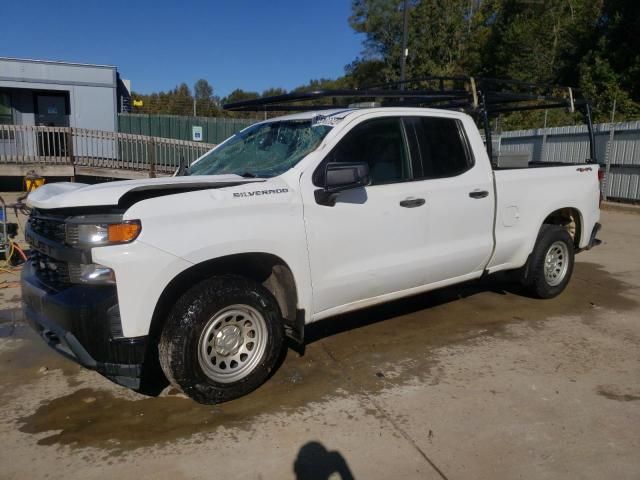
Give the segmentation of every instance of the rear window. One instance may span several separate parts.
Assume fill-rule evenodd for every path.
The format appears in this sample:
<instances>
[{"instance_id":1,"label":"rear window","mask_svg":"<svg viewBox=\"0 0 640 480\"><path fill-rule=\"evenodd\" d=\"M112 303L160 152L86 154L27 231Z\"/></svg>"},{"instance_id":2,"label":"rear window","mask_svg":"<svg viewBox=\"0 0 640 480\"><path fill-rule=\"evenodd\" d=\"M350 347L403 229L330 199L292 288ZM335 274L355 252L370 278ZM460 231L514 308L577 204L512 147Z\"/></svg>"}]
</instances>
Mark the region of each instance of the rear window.
<instances>
[{"instance_id":1,"label":"rear window","mask_svg":"<svg viewBox=\"0 0 640 480\"><path fill-rule=\"evenodd\" d=\"M473 162L461 122L455 119L432 117L408 117L405 122L412 152L414 176L415 179L430 179L457 176L468 170L473 166Z\"/></svg>"}]
</instances>

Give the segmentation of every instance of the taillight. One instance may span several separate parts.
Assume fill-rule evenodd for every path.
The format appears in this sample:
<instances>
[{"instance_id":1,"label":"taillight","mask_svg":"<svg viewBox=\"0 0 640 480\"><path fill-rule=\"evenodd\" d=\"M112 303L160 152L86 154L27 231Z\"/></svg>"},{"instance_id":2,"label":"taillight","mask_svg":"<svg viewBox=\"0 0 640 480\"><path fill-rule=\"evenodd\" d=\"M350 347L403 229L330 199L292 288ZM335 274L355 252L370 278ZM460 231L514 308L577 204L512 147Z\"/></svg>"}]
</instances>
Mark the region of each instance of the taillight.
<instances>
[{"instance_id":1,"label":"taillight","mask_svg":"<svg viewBox=\"0 0 640 480\"><path fill-rule=\"evenodd\" d=\"M599 206L601 207L603 199L604 180L605 178L605 171L603 168L599 168L598 171L598 177L600 188Z\"/></svg>"}]
</instances>

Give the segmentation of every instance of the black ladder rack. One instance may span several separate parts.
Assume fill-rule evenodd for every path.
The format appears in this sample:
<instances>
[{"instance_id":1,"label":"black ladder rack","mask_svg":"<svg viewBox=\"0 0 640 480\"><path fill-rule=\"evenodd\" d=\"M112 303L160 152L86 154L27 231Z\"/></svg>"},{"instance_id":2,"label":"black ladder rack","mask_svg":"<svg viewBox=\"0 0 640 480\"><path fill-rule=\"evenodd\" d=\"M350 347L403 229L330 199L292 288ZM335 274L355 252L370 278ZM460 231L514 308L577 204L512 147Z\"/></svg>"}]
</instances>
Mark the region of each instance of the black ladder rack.
<instances>
[{"instance_id":1,"label":"black ladder rack","mask_svg":"<svg viewBox=\"0 0 640 480\"><path fill-rule=\"evenodd\" d=\"M556 109L565 109L570 112L578 111L582 113L588 128L590 144L590 161L596 164L595 153L595 144L590 103L585 98L575 98L576 89L569 87L530 83L521 81L481 77L459 76L433 76L368 86L357 89L320 89L309 91L298 91L285 94L225 104L223 108L230 111L259 112L284 112L307 111L357 107L361 105L385 107L423 107L456 110L466 112L482 122L485 133L485 141L490 158L492 158L490 118L501 113L535 110ZM315 103L323 99L325 103Z\"/></svg>"}]
</instances>

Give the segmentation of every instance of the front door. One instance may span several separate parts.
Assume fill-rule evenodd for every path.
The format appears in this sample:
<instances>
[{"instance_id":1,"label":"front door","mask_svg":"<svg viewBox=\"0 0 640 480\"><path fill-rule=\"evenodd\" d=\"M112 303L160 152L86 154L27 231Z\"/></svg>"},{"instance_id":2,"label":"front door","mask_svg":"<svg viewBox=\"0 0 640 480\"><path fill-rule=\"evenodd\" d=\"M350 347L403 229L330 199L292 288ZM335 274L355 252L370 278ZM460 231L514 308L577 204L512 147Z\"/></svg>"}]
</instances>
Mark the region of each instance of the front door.
<instances>
[{"instance_id":1,"label":"front door","mask_svg":"<svg viewBox=\"0 0 640 480\"><path fill-rule=\"evenodd\" d=\"M419 285L423 276L428 227L428 210L425 201L424 182L412 182L412 167L402 120L398 117L385 117L366 121L356 126L341 139L314 173L313 178L306 172L303 178L304 211L308 242L313 291L314 315L323 312L327 314L336 313L334 308ZM371 185L339 193L335 206L318 205L312 192L323 183L323 164L330 162L366 162L370 165Z\"/></svg>"}]
</instances>

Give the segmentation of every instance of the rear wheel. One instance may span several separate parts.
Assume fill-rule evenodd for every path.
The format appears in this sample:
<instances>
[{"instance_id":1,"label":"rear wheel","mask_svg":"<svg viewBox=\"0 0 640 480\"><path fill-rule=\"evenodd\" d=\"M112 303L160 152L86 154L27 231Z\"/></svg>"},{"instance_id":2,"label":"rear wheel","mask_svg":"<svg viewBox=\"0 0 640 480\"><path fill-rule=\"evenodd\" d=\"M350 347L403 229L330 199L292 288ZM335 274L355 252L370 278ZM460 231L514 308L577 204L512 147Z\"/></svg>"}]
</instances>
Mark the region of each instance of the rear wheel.
<instances>
[{"instance_id":1,"label":"rear wheel","mask_svg":"<svg viewBox=\"0 0 640 480\"><path fill-rule=\"evenodd\" d=\"M284 330L278 305L272 294L261 285L248 279L235 276L219 276L207 280L193 287L181 297L171 312L163 330L159 345L159 356L163 371L172 384L196 401L207 404L220 403L247 394L262 384L269 376L279 360L283 347Z\"/></svg>"},{"instance_id":2,"label":"rear wheel","mask_svg":"<svg viewBox=\"0 0 640 480\"><path fill-rule=\"evenodd\" d=\"M574 263L574 246L572 237L566 229L560 226L544 224L541 229L533 251L525 268L522 283L531 294L539 298L551 298L560 294L566 287L572 275Z\"/></svg>"}]
</instances>

